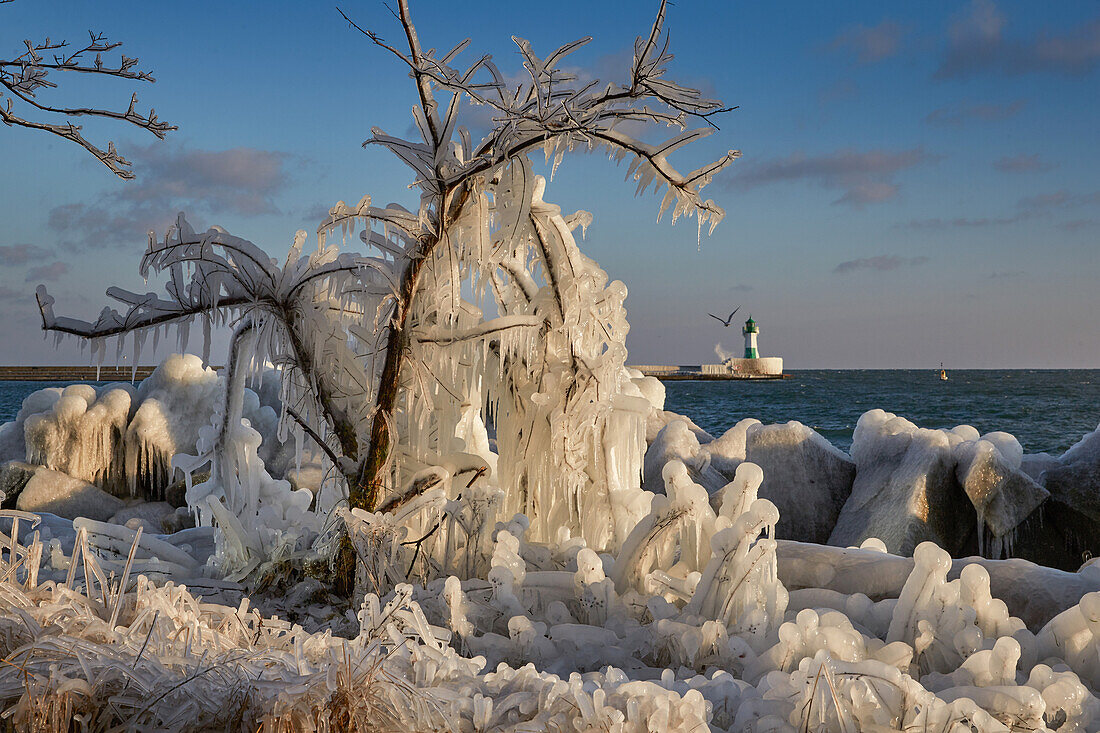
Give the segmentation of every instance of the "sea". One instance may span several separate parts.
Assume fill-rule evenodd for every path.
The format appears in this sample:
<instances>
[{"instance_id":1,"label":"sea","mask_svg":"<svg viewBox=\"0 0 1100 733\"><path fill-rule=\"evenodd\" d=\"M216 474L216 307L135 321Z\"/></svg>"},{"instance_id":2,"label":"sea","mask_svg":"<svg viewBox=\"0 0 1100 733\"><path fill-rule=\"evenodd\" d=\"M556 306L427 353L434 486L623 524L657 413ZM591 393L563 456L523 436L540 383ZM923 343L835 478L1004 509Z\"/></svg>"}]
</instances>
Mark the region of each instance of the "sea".
<instances>
[{"instance_id":1,"label":"sea","mask_svg":"<svg viewBox=\"0 0 1100 733\"><path fill-rule=\"evenodd\" d=\"M936 370L804 370L793 372L784 380L688 381L666 382L666 409L691 417L701 427L716 437L743 418L752 417L768 424L796 420L812 427L844 451L850 449L853 431L860 414L878 407L928 428L948 428L967 423L983 433L1002 430L1016 436L1027 452L1061 453L1100 424L1100 370L951 370L948 381L941 381ZM0 381L0 424L14 419L25 396L47 386L64 386L68 382L28 382Z\"/></svg>"}]
</instances>

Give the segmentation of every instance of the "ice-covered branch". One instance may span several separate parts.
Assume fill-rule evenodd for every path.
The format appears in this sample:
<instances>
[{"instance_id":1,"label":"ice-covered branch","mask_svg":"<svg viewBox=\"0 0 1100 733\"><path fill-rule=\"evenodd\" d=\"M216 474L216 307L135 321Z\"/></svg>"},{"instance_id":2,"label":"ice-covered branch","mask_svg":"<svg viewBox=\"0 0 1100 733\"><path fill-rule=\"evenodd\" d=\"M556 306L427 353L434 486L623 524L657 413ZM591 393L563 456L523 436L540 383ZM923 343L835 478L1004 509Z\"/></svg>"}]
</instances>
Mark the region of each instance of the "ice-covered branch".
<instances>
[{"instance_id":1,"label":"ice-covered branch","mask_svg":"<svg viewBox=\"0 0 1100 733\"><path fill-rule=\"evenodd\" d=\"M665 77L670 56L664 24L668 5L663 0L648 36L638 38L626 85L581 79L557 66L565 57L592 40L586 37L565 45L541 60L526 40L514 38L530 81L509 87L489 56L483 56L462 73L449 63L469 42L465 41L439 60L432 51L423 52L403 1L399 16L411 47L408 55L383 42L377 34L345 19L374 42L399 57L410 68L421 97L421 105L413 111L422 133L422 142L404 140L375 129L366 144L382 144L417 172L417 184L429 196L464 188L475 176L490 174L513 159L542 148L559 163L563 153L579 147L588 150L606 147L614 159L634 158L627 175L638 181L639 193L655 182L669 188L660 210L675 204L673 218L694 213L713 228L725 214L716 204L699 196L701 188L740 155L735 150L685 176L668 164L667 156L682 146L703 136L707 130L698 130L679 135L660 145L649 145L619 129L626 122L672 126L685 130L691 118L699 118L715 129L712 117L733 109ZM467 130L456 122L459 96L494 110L493 129L474 147ZM449 90L454 96L441 122L431 87ZM476 80L479 73L490 75L487 81Z\"/></svg>"},{"instance_id":2,"label":"ice-covered branch","mask_svg":"<svg viewBox=\"0 0 1100 733\"><path fill-rule=\"evenodd\" d=\"M413 331L413 338L416 342L446 345L480 338L512 328L540 328L545 324L544 320L538 316L512 315L486 321L473 328L460 331L453 331L440 328L431 330Z\"/></svg>"}]
</instances>

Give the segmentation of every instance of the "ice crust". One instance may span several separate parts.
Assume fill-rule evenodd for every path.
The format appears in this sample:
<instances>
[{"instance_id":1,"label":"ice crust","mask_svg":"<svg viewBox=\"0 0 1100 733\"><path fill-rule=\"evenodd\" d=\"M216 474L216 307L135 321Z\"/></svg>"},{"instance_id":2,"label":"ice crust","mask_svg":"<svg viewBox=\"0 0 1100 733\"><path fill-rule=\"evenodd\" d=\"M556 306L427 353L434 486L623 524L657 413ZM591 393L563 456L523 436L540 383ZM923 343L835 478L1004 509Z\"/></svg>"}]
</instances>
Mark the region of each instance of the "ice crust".
<instances>
[{"instance_id":1,"label":"ice crust","mask_svg":"<svg viewBox=\"0 0 1100 733\"><path fill-rule=\"evenodd\" d=\"M932 543L919 544L912 559L885 554L879 542L856 551L770 539L780 516L774 504L757 496L765 474L745 461L711 507L711 495L674 459L663 472L665 488L617 550L600 554L564 530L554 542L532 541L526 516L503 516L500 492L470 489L451 499L443 488L430 489L394 515L342 512L359 550L376 564L362 568L357 614L333 614L320 588L306 580L286 595L299 624L261 615L245 600L225 605L235 586L200 577L217 541L211 527L159 536L85 519L44 546L57 526L20 512L2 511L16 563L0 558L0 621L11 618L3 652L13 665L0 670L0 699L17 724L44 710L78 710L112 694L114 715L152 730L197 730L227 723L229 689L245 692L231 714L247 728L329 730L332 696L344 696L350 714L374 729L543 730L817 730L1094 731L1100 723L1100 592L1081 593L1063 610L1031 628L991 592L994 578L1057 586L1055 572L1017 561L956 562ZM1085 568L1080 581L1100 588L1100 576ZM210 599L201 601L180 581L185 578ZM859 560L849 568L837 552ZM1007 576L996 569L1017 562Z\"/></svg>"},{"instance_id":2,"label":"ice crust","mask_svg":"<svg viewBox=\"0 0 1100 733\"><path fill-rule=\"evenodd\" d=\"M168 534L157 532L174 513L170 504L140 503L76 521L3 510L1 525L21 524L0 546L17 545L15 567L0 584L0 620L21 618L4 654L28 670L33 686L0 669L0 699L18 721L45 706L65 710L100 699L121 679L140 679L141 701L114 707L149 729L200 729L224 720L227 680L249 691L241 716L262 730L323 718L332 695L346 695L352 712L378 729L454 728L464 730L752 730L1096 730L1100 725L1100 563L1070 574L1018 560L955 559L931 542L917 543L910 558L888 553L890 536L865 538L857 550L775 538L783 513L765 494L836 512L852 472L852 501L881 502L868 477L891 491L953 491L990 533L1009 532L1045 491L1020 469L1028 463L1014 438L965 429L926 432L888 413L869 412L860 425L851 460L801 423L766 426L747 419L717 439L702 443L686 421L670 421L651 446L644 463L645 486L619 488L625 504L606 504L596 543L564 524L545 540L494 481L462 482L471 458L433 468L432 487L391 514L338 510L358 549L356 614L337 612L320 582L306 579L267 603L298 622L260 616L233 581L270 573L277 563L323 551L327 536L311 492L272 477L261 455L267 435L250 425L242 380L219 383L214 412L198 430L197 456L175 455L181 469L212 468L186 492L199 527ZM38 467L23 492L29 502L41 481L58 495L71 485L102 492L81 480ZM492 462L491 444L473 428L461 440ZM657 411L660 399L626 374L645 410ZM197 671L234 660L218 688ZM350 659L373 676L332 674ZM57 416L61 395L39 398ZM69 392L86 404L92 393ZM176 647L185 628L189 647Z\"/></svg>"}]
</instances>

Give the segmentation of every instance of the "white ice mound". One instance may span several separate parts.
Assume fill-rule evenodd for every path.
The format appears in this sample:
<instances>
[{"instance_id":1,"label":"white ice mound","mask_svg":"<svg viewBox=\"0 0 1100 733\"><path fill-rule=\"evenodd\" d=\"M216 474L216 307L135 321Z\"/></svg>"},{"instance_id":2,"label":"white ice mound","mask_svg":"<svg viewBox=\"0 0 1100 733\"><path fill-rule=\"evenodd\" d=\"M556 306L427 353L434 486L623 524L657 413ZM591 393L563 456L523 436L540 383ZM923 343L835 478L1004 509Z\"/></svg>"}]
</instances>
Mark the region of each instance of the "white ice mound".
<instances>
[{"instance_id":1,"label":"white ice mound","mask_svg":"<svg viewBox=\"0 0 1100 733\"><path fill-rule=\"evenodd\" d=\"M646 423L646 444L652 444L663 429L672 422L682 421L686 422L689 428L700 444L707 444L715 438L698 426L689 417L673 412L661 409L653 409L649 413Z\"/></svg>"},{"instance_id":2,"label":"white ice mound","mask_svg":"<svg viewBox=\"0 0 1100 733\"><path fill-rule=\"evenodd\" d=\"M1023 453L1014 438L1010 441L989 439L999 434L990 434L975 442L966 442L956 447L957 465L956 476L977 512L979 527L979 554L998 558L1010 552L1014 530L1050 497L1050 493L1019 469Z\"/></svg>"},{"instance_id":3,"label":"white ice mound","mask_svg":"<svg viewBox=\"0 0 1100 733\"><path fill-rule=\"evenodd\" d=\"M137 387L127 384L111 384L98 388L83 384L39 390L26 398L16 421L5 426L0 447L14 442L13 436L22 436L17 453L0 457L26 460L92 483L117 496L138 496L154 500L165 499L164 490L173 480L171 460L174 454L193 450L201 428L208 424L223 394L223 380L197 356L176 354L169 357ZM252 390L244 390L243 413L265 438L259 453L276 474L281 476L292 464L291 448L277 439L278 415L271 404L264 404Z\"/></svg>"},{"instance_id":4,"label":"white ice mound","mask_svg":"<svg viewBox=\"0 0 1100 733\"><path fill-rule=\"evenodd\" d=\"M746 460L747 448L747 432L754 425L759 425L761 421L751 418L745 418L730 428L719 437L702 445L702 449L710 455L710 465L729 479L732 479L739 464Z\"/></svg>"}]
</instances>

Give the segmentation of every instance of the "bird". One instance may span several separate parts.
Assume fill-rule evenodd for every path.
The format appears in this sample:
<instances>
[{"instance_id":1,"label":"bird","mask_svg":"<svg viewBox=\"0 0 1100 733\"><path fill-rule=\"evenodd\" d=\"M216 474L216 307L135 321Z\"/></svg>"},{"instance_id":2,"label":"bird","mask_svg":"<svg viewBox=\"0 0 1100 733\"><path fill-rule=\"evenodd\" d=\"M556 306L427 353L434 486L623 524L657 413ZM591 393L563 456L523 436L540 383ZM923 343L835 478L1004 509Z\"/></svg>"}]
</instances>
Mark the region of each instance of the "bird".
<instances>
[{"instance_id":1,"label":"bird","mask_svg":"<svg viewBox=\"0 0 1100 733\"><path fill-rule=\"evenodd\" d=\"M713 314L707 313L710 317L714 318L720 322L726 327L730 326L733 318L740 308L740 305L732 311L728 318L723 320L723 319Z\"/></svg>"}]
</instances>

